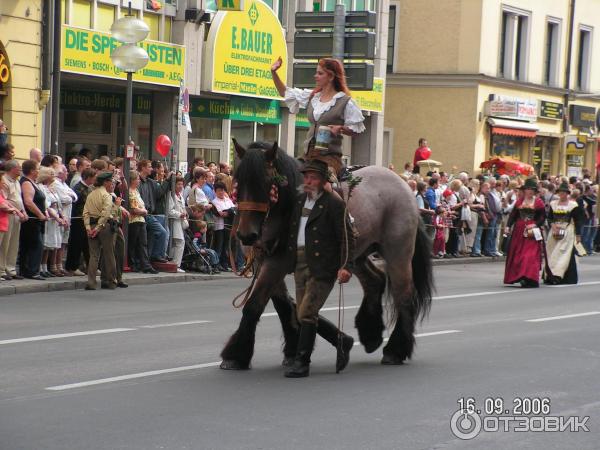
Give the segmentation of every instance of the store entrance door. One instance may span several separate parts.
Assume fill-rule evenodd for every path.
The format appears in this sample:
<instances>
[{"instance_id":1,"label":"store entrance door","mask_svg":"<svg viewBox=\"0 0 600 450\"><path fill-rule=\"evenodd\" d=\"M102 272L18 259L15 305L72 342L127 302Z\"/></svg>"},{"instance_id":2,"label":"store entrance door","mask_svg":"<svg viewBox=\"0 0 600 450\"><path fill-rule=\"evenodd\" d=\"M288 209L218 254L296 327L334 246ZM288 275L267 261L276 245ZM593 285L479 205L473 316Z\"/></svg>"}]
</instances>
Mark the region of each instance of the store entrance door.
<instances>
[{"instance_id":1,"label":"store entrance door","mask_svg":"<svg viewBox=\"0 0 600 450\"><path fill-rule=\"evenodd\" d=\"M192 165L195 158L199 157L203 158L206 165L210 162L214 162L218 165L220 161L225 161L226 159L223 150L223 145L222 141L210 141L190 140L188 147L187 161L190 166Z\"/></svg>"}]
</instances>

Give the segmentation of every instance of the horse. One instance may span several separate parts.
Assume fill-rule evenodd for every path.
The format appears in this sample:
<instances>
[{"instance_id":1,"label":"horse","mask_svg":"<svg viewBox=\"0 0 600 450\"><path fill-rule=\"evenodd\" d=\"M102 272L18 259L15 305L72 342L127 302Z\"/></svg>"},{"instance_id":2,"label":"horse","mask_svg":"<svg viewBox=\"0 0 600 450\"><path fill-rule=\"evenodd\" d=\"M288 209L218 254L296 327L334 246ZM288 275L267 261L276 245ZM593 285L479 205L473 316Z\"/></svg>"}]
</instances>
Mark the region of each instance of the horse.
<instances>
[{"instance_id":1,"label":"horse","mask_svg":"<svg viewBox=\"0 0 600 450\"><path fill-rule=\"evenodd\" d=\"M393 172L382 167L368 166L353 172L354 180L362 179L348 197L348 184L341 183L349 213L354 219L357 232L353 273L358 278L363 290L362 302L354 321L360 341L367 353L373 353L383 343L384 319L383 297L386 292L390 303L392 333L383 349L382 365L400 365L412 357L415 343L414 332L417 320L426 318L431 306L433 283L430 243L421 220L414 196L406 182ZM270 298L282 323L284 342L284 366L295 357L299 326L295 314L295 305L287 290L284 280L287 273L293 270L294 244L286 241L290 234L291 217L302 182L299 161L291 157L275 143L253 142L247 149L233 140L239 163L234 176L237 183L238 212L234 227L235 233L244 246L253 246L260 256L254 284L243 308L239 327L227 342L221 353L221 368L227 370L249 370L254 350L256 326ZM375 268L368 256L377 251L385 261L384 267Z\"/></svg>"}]
</instances>

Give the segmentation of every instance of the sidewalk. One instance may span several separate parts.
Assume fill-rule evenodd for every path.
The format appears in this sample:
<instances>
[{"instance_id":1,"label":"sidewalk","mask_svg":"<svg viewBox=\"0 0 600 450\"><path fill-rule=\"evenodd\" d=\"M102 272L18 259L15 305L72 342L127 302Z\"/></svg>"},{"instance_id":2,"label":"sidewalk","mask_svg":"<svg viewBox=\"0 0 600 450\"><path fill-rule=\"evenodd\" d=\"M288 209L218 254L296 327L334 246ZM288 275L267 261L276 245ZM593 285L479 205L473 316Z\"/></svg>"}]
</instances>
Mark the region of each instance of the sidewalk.
<instances>
[{"instance_id":1,"label":"sidewalk","mask_svg":"<svg viewBox=\"0 0 600 450\"><path fill-rule=\"evenodd\" d=\"M29 279L22 280L0 281L0 297L16 294L74 290L83 290L85 286L87 278L80 275L79 277L50 278L44 281L28 280ZM146 284L156 284L173 283L197 281L228 280L239 279L239 277L229 273L224 273L216 275L207 275L194 272L182 273L162 273L156 274L130 273L124 273L124 282L131 286ZM432 259L433 266L459 265L479 263L501 262L505 260L505 257L482 257L478 258L464 257L459 258L443 259Z\"/></svg>"},{"instance_id":2,"label":"sidewalk","mask_svg":"<svg viewBox=\"0 0 600 450\"><path fill-rule=\"evenodd\" d=\"M0 281L0 297L16 294L46 292L72 290L83 290L86 284L87 276L73 277L51 278L43 281L30 280L28 279L22 280ZM224 273L216 275L208 275L195 272L183 273L165 273L153 274L135 273L125 273L123 277L124 282L131 286L146 284L159 284L198 281L221 280L230 280L240 278L230 273ZM100 282L98 276L98 289L100 289Z\"/></svg>"}]
</instances>

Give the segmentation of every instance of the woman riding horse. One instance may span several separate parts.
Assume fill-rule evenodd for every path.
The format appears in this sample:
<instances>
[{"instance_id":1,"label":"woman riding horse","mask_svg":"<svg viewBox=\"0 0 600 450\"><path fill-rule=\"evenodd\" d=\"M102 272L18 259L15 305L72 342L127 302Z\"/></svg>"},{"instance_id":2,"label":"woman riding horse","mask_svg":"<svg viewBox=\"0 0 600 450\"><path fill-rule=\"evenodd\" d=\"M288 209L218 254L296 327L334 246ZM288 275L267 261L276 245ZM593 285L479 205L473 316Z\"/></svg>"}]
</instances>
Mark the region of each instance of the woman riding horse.
<instances>
[{"instance_id":1,"label":"woman riding horse","mask_svg":"<svg viewBox=\"0 0 600 450\"><path fill-rule=\"evenodd\" d=\"M351 98L349 90L347 86L344 67L339 60L328 58L324 58L319 61L314 77L316 85L314 89L302 89L286 87L276 72L281 66L282 60L280 56L272 66L271 70L274 83L279 93L283 97L291 113L295 114L302 108L306 108L308 119L311 125L304 143L304 160L318 159L326 162L338 179L343 168L342 155L342 145L343 135L354 136L365 131L364 118L360 109ZM327 149L316 146L320 126L329 127L332 136Z\"/></svg>"}]
</instances>

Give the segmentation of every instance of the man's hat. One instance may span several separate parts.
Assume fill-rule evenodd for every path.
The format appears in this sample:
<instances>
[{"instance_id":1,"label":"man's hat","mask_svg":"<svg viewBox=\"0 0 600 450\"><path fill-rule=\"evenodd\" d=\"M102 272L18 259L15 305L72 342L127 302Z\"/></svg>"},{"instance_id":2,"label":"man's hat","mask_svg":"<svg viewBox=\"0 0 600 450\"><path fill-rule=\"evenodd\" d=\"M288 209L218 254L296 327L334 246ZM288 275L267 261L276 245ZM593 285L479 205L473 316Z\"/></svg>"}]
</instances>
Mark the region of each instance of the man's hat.
<instances>
[{"instance_id":1,"label":"man's hat","mask_svg":"<svg viewBox=\"0 0 600 450\"><path fill-rule=\"evenodd\" d=\"M304 167L300 170L302 173L311 172L315 172L319 174L324 180L328 180L328 165L324 162L320 160L311 160L305 163Z\"/></svg>"},{"instance_id":2,"label":"man's hat","mask_svg":"<svg viewBox=\"0 0 600 450\"><path fill-rule=\"evenodd\" d=\"M567 182L562 182L557 189L557 192L565 192L569 194L571 193L571 191Z\"/></svg>"},{"instance_id":3,"label":"man's hat","mask_svg":"<svg viewBox=\"0 0 600 450\"><path fill-rule=\"evenodd\" d=\"M528 178L520 189L525 190L525 189L529 189L533 190L537 192L538 188L536 180L533 178Z\"/></svg>"},{"instance_id":4,"label":"man's hat","mask_svg":"<svg viewBox=\"0 0 600 450\"><path fill-rule=\"evenodd\" d=\"M113 173L111 172L102 172L98 174L96 179L98 183L103 183L107 181L112 180L113 176Z\"/></svg>"}]
</instances>

